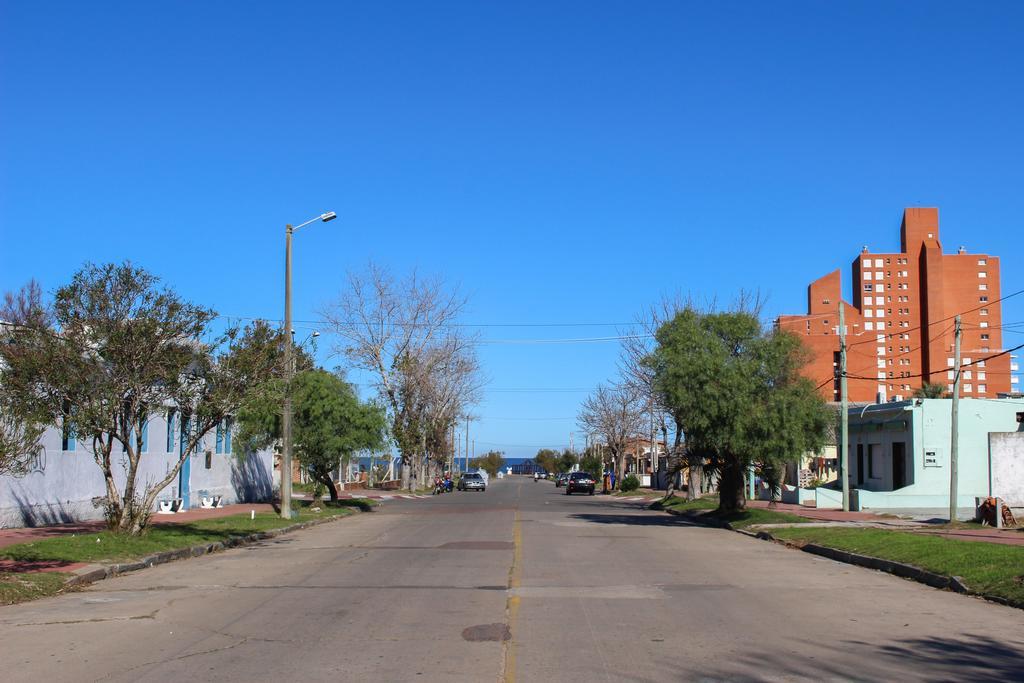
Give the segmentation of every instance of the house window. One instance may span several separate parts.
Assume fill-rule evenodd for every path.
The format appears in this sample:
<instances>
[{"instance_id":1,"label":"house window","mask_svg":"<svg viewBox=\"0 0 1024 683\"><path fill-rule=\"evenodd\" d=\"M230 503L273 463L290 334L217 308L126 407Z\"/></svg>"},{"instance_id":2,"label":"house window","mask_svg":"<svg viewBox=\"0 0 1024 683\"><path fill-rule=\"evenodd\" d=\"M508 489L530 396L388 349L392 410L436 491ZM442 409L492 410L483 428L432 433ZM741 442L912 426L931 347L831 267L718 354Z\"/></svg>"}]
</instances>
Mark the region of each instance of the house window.
<instances>
[{"instance_id":1,"label":"house window","mask_svg":"<svg viewBox=\"0 0 1024 683\"><path fill-rule=\"evenodd\" d=\"M977 373L977 377L979 381L983 381L987 379L987 375L985 371L980 371Z\"/></svg>"},{"instance_id":2,"label":"house window","mask_svg":"<svg viewBox=\"0 0 1024 683\"><path fill-rule=\"evenodd\" d=\"M987 291L987 284L981 283L983 284L979 284L978 289L979 287L979 291Z\"/></svg>"},{"instance_id":3,"label":"house window","mask_svg":"<svg viewBox=\"0 0 1024 683\"><path fill-rule=\"evenodd\" d=\"M988 314L988 310L987 308L983 308L979 310L979 315L983 316L987 316Z\"/></svg>"},{"instance_id":4,"label":"house window","mask_svg":"<svg viewBox=\"0 0 1024 683\"><path fill-rule=\"evenodd\" d=\"M979 259L976 265L983 266L987 265L987 260L985 259Z\"/></svg>"},{"instance_id":5,"label":"house window","mask_svg":"<svg viewBox=\"0 0 1024 683\"><path fill-rule=\"evenodd\" d=\"M874 323L870 321L866 321L864 325L864 329L867 331L873 331L874 329Z\"/></svg>"},{"instance_id":6,"label":"house window","mask_svg":"<svg viewBox=\"0 0 1024 683\"><path fill-rule=\"evenodd\" d=\"M225 454L231 452L231 418L225 418L217 424L216 431L216 443L215 450L217 454Z\"/></svg>"},{"instance_id":7,"label":"house window","mask_svg":"<svg viewBox=\"0 0 1024 683\"><path fill-rule=\"evenodd\" d=\"M166 452L170 453L174 453L174 446L176 426L176 421L177 415L175 409L167 409L167 417Z\"/></svg>"},{"instance_id":8,"label":"house window","mask_svg":"<svg viewBox=\"0 0 1024 683\"><path fill-rule=\"evenodd\" d=\"M963 386L963 392L966 393L972 393L973 388L971 384L966 384L964 385Z\"/></svg>"},{"instance_id":9,"label":"house window","mask_svg":"<svg viewBox=\"0 0 1024 683\"><path fill-rule=\"evenodd\" d=\"M986 393L987 391L987 385L982 384L978 386L978 392L981 393Z\"/></svg>"},{"instance_id":10,"label":"house window","mask_svg":"<svg viewBox=\"0 0 1024 683\"><path fill-rule=\"evenodd\" d=\"M142 440L141 453L148 453L148 434L149 418L148 413L144 412L141 418L142 425L141 434Z\"/></svg>"},{"instance_id":11,"label":"house window","mask_svg":"<svg viewBox=\"0 0 1024 683\"><path fill-rule=\"evenodd\" d=\"M864 291L868 292L872 292L873 290L873 285L870 283L865 283L864 286Z\"/></svg>"},{"instance_id":12,"label":"house window","mask_svg":"<svg viewBox=\"0 0 1024 683\"><path fill-rule=\"evenodd\" d=\"M984 295L979 297L979 301L983 303L988 302L988 300L989 300L987 295Z\"/></svg>"},{"instance_id":13,"label":"house window","mask_svg":"<svg viewBox=\"0 0 1024 683\"><path fill-rule=\"evenodd\" d=\"M988 326L988 322L986 321L982 321L979 323L979 327L982 328L987 328Z\"/></svg>"},{"instance_id":14,"label":"house window","mask_svg":"<svg viewBox=\"0 0 1024 683\"><path fill-rule=\"evenodd\" d=\"M881 356L885 355L885 347L877 347L877 356Z\"/></svg>"},{"instance_id":15,"label":"house window","mask_svg":"<svg viewBox=\"0 0 1024 683\"><path fill-rule=\"evenodd\" d=\"M864 273L864 279L865 281L869 281L874 279L873 273L872 271L868 271Z\"/></svg>"},{"instance_id":16,"label":"house window","mask_svg":"<svg viewBox=\"0 0 1024 683\"><path fill-rule=\"evenodd\" d=\"M874 301L873 297L865 297L864 300L864 305L868 306L872 306L874 303Z\"/></svg>"},{"instance_id":17,"label":"house window","mask_svg":"<svg viewBox=\"0 0 1024 683\"><path fill-rule=\"evenodd\" d=\"M76 449L76 440L74 430L65 423L62 430L62 451L69 452L74 452Z\"/></svg>"},{"instance_id":18,"label":"house window","mask_svg":"<svg viewBox=\"0 0 1024 683\"><path fill-rule=\"evenodd\" d=\"M980 338L981 338L982 341L986 341L989 340L989 334L981 334Z\"/></svg>"},{"instance_id":19,"label":"house window","mask_svg":"<svg viewBox=\"0 0 1024 683\"><path fill-rule=\"evenodd\" d=\"M864 316L867 318L872 318L874 314L872 309L865 309L864 312Z\"/></svg>"},{"instance_id":20,"label":"house window","mask_svg":"<svg viewBox=\"0 0 1024 683\"><path fill-rule=\"evenodd\" d=\"M883 267L883 263L882 259L875 259L874 263L876 268L881 268Z\"/></svg>"},{"instance_id":21,"label":"house window","mask_svg":"<svg viewBox=\"0 0 1024 683\"><path fill-rule=\"evenodd\" d=\"M885 317L885 311L881 309L876 309L875 312L875 317L877 318L881 318Z\"/></svg>"},{"instance_id":22,"label":"house window","mask_svg":"<svg viewBox=\"0 0 1024 683\"><path fill-rule=\"evenodd\" d=\"M987 278L987 272L983 271L981 271L978 273L978 277L981 278Z\"/></svg>"}]
</instances>

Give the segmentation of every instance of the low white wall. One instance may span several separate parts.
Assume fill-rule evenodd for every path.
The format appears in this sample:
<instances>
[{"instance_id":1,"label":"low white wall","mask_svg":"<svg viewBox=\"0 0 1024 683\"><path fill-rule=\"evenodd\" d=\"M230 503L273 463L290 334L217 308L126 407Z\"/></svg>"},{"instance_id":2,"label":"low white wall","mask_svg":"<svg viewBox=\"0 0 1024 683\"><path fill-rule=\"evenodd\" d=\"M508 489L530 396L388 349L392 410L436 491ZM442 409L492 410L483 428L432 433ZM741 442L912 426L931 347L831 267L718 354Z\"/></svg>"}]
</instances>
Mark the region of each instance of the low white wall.
<instances>
[{"instance_id":1,"label":"low white wall","mask_svg":"<svg viewBox=\"0 0 1024 683\"><path fill-rule=\"evenodd\" d=\"M989 433L990 459L990 495L1002 498L1006 504L1012 507L1024 507L1024 432Z\"/></svg>"}]
</instances>

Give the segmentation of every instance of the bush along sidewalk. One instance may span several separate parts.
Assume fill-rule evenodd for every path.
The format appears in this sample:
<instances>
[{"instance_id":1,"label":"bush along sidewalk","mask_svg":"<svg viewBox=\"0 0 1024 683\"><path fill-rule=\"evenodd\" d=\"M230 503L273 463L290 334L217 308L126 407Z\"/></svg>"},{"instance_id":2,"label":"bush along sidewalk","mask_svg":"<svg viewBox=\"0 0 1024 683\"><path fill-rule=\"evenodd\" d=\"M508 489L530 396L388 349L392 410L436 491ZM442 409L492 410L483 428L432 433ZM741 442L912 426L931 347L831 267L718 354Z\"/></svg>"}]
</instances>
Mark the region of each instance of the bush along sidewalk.
<instances>
[{"instance_id":1,"label":"bush along sidewalk","mask_svg":"<svg viewBox=\"0 0 1024 683\"><path fill-rule=\"evenodd\" d=\"M905 531L868 527L848 528L809 526L803 524L816 521L791 514L758 508L725 515L717 513L717 498L709 497L688 501L677 497L655 503L650 507L683 516L697 523L732 530L846 563L886 572L934 587L976 596L1008 606L1024 608L1024 547L975 541L966 541ZM750 526L793 522L794 526L757 531L746 529Z\"/></svg>"},{"instance_id":2,"label":"bush along sidewalk","mask_svg":"<svg viewBox=\"0 0 1024 683\"><path fill-rule=\"evenodd\" d=\"M23 570L0 572L0 606L56 594L66 589L152 566L260 541L293 531L346 517L357 512L372 510L378 503L364 499L343 499L335 503L323 502L313 507L309 501L298 501L298 516L289 521L274 513L243 514L179 524L152 525L142 536L132 537L106 532L62 536L8 546L0 550L0 561L28 568ZM58 571L32 572L32 566L45 566ZM62 564L77 567L68 572L59 571Z\"/></svg>"}]
</instances>

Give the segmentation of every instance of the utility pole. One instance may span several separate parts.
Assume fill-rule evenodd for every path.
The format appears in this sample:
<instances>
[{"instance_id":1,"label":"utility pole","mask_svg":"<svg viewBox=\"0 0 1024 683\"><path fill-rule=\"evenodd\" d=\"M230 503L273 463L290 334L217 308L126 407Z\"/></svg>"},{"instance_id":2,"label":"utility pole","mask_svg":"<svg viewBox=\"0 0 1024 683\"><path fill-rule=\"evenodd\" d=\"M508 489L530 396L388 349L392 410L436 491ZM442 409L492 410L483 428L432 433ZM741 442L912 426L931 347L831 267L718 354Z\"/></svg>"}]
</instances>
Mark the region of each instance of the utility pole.
<instances>
[{"instance_id":1,"label":"utility pole","mask_svg":"<svg viewBox=\"0 0 1024 683\"><path fill-rule=\"evenodd\" d=\"M651 460L651 470L649 479L649 483L654 484L651 480L653 478L657 463L658 455L655 439L656 432L655 429L655 406L653 388L653 384L650 399L650 429L649 456Z\"/></svg>"},{"instance_id":2,"label":"utility pole","mask_svg":"<svg viewBox=\"0 0 1024 683\"><path fill-rule=\"evenodd\" d=\"M468 472L469 464L470 436L469 438L469 417L467 414L466 419L466 429L465 436L466 440L464 458L465 465L464 472Z\"/></svg>"},{"instance_id":3,"label":"utility pole","mask_svg":"<svg viewBox=\"0 0 1024 683\"><path fill-rule=\"evenodd\" d=\"M840 462L842 485L843 510L848 512L850 508L849 473L849 443L847 369L847 353L844 303L840 299L839 304L838 333L840 338L840 416L841 432L839 442L841 458Z\"/></svg>"},{"instance_id":4,"label":"utility pole","mask_svg":"<svg viewBox=\"0 0 1024 683\"><path fill-rule=\"evenodd\" d=\"M958 491L958 423L959 401L961 382L961 316L957 315L955 319L954 368L954 381L951 414L950 479L949 519L950 523L956 522L956 518Z\"/></svg>"}]
</instances>

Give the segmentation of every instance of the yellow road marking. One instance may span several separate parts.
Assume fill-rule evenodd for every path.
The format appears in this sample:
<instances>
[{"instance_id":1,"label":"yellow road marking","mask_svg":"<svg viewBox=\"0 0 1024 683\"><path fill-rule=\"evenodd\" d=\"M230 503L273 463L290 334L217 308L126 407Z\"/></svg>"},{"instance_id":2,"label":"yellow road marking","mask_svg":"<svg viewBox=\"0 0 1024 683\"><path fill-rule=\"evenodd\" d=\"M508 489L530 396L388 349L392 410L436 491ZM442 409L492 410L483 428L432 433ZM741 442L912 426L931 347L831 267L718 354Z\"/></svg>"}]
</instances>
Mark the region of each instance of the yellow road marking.
<instances>
[{"instance_id":1,"label":"yellow road marking","mask_svg":"<svg viewBox=\"0 0 1024 683\"><path fill-rule=\"evenodd\" d=\"M520 516L518 509L515 514L513 530L513 561L509 573L509 594L506 605L506 615L510 636L504 647L504 683L513 683L516 679L515 642L517 618L520 605L520 597L511 592L520 587L522 564L522 536Z\"/></svg>"}]
</instances>

